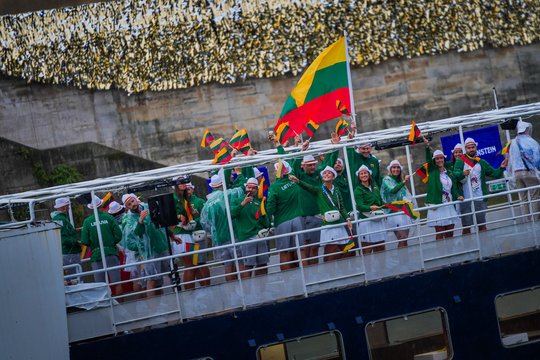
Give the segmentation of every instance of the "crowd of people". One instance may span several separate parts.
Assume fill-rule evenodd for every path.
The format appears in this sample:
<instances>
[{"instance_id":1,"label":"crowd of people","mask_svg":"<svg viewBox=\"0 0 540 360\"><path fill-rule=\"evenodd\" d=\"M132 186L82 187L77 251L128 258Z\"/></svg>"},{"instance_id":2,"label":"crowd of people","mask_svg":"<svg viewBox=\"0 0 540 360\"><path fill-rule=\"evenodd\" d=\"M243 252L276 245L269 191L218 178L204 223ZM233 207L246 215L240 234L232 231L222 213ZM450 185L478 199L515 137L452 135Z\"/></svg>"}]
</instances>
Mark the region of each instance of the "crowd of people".
<instances>
[{"instance_id":1,"label":"crowd of people","mask_svg":"<svg viewBox=\"0 0 540 360\"><path fill-rule=\"evenodd\" d=\"M297 143L298 156L274 163L275 179L269 186L263 173L256 167L234 168L211 175L209 186L212 190L204 199L195 195L195 188L189 176L176 177L173 195L178 223L169 229L158 228L149 215L149 206L132 193L123 194L120 202L114 201L104 208L102 199L95 196L87 206L92 212L83 222L80 237L68 218L70 199L65 197L56 199L52 219L62 223L61 237L64 265L76 263L80 258L81 244L92 250L90 261L93 270L103 269L103 255L108 267L120 265L122 260L133 281L133 291L146 290L146 296L152 296L167 278L170 262L159 260L173 252L182 262L182 283L185 290L210 284L209 252L204 250L211 246L213 255L224 267L227 281L237 280L236 269L242 278L268 273L269 240L260 240L275 235L275 251L279 256L281 270L354 256L360 251L366 254L385 250L389 232L396 236L398 249L406 246L414 220L410 215L386 205L394 203L408 203L416 209L416 201L407 187L411 176L404 173L402 164L395 158L386 167L386 176L381 175L380 162L372 153L372 146L368 143L346 148L348 163L339 157L339 149L317 157L302 154L309 146L309 142ZM521 120L517 126L517 136L510 145L508 155L498 168L494 168L486 161L477 156L477 143L472 137L454 146L450 161L441 150L432 151L429 142L425 141L425 154L427 225L435 228L435 238L439 240L452 237L457 223L461 222L463 235L469 234L474 226L479 231L486 231L487 177L501 178L506 168L517 189L539 185L540 145L531 137L532 125ZM534 216L539 217L539 188L530 192ZM120 270L108 270L110 283L120 282ZM285 147L272 137L279 154L287 154ZM95 272L95 282L105 282L105 272ZM330 141L337 145L341 139L333 133ZM122 287L118 284L113 290L117 295L122 293ZM352 192L346 173L352 174ZM525 190L519 197L524 201L528 195ZM98 230L102 240L102 249L98 238ZM354 127L349 135L354 136ZM96 218L93 209L98 209Z\"/></svg>"}]
</instances>

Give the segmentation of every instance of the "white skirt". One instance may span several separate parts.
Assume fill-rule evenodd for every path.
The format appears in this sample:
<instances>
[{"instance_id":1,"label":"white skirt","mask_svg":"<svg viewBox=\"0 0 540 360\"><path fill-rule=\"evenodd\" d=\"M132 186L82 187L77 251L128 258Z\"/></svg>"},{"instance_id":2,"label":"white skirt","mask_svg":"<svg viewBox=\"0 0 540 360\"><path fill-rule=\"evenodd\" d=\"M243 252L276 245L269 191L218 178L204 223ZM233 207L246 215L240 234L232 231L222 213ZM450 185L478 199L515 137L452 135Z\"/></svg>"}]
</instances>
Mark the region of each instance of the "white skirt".
<instances>
[{"instance_id":1,"label":"white skirt","mask_svg":"<svg viewBox=\"0 0 540 360\"><path fill-rule=\"evenodd\" d=\"M380 220L376 221L372 220L365 220L358 223L357 226L358 237L360 242L366 242L371 243L383 241L387 241L386 225L384 220Z\"/></svg>"},{"instance_id":2,"label":"white skirt","mask_svg":"<svg viewBox=\"0 0 540 360\"><path fill-rule=\"evenodd\" d=\"M457 223L457 217L458 215L453 205L448 205L433 209L429 209L427 215L427 225L431 227L440 226L444 226L453 225Z\"/></svg>"},{"instance_id":3,"label":"white skirt","mask_svg":"<svg viewBox=\"0 0 540 360\"><path fill-rule=\"evenodd\" d=\"M337 244L346 244L349 242L350 236L344 226L332 227L334 228L323 227L321 228L320 239L320 245L323 246L330 244L328 243Z\"/></svg>"},{"instance_id":4,"label":"white skirt","mask_svg":"<svg viewBox=\"0 0 540 360\"><path fill-rule=\"evenodd\" d=\"M399 228L408 229L412 222L410 217L404 214L400 214L402 215L396 215L388 216L387 220L386 227L389 230L399 230Z\"/></svg>"}]
</instances>

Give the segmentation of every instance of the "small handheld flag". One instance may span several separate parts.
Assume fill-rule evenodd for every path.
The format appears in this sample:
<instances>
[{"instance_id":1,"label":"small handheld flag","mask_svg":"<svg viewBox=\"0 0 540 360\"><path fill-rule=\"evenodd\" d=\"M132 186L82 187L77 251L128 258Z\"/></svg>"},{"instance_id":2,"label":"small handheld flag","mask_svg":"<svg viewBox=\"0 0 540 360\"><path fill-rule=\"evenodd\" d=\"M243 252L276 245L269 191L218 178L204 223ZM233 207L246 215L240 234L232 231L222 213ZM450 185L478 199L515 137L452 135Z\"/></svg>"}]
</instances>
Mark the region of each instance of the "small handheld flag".
<instances>
[{"instance_id":1,"label":"small handheld flag","mask_svg":"<svg viewBox=\"0 0 540 360\"><path fill-rule=\"evenodd\" d=\"M201 147L205 148L206 147L212 142L214 141L214 138L208 128L206 128L201 142Z\"/></svg>"},{"instance_id":2,"label":"small handheld flag","mask_svg":"<svg viewBox=\"0 0 540 360\"><path fill-rule=\"evenodd\" d=\"M186 217L188 222L192 221L193 219L193 217L191 209L191 205L189 203L187 199L184 199L184 209L186 212Z\"/></svg>"},{"instance_id":3,"label":"small handheld flag","mask_svg":"<svg viewBox=\"0 0 540 360\"><path fill-rule=\"evenodd\" d=\"M192 266L198 265L198 253L194 254L193 254L183 257L184 261L187 265L194 265ZM186 241L185 246L185 252L187 253L199 250L199 244L195 243L187 243Z\"/></svg>"},{"instance_id":4,"label":"small handheld flag","mask_svg":"<svg viewBox=\"0 0 540 360\"><path fill-rule=\"evenodd\" d=\"M114 199L111 192L109 192L103 197L102 201L102 205L99 207L102 209L107 210L110 204Z\"/></svg>"},{"instance_id":5,"label":"small handheld flag","mask_svg":"<svg viewBox=\"0 0 540 360\"><path fill-rule=\"evenodd\" d=\"M262 216L265 216L266 214L265 203L266 197L263 197L261 201L261 202L260 206L255 215L255 218L258 219Z\"/></svg>"},{"instance_id":6,"label":"small handheld flag","mask_svg":"<svg viewBox=\"0 0 540 360\"><path fill-rule=\"evenodd\" d=\"M278 160L278 165L276 171L276 178L281 178L283 175L283 171L284 165L281 159Z\"/></svg>"},{"instance_id":7,"label":"small handheld flag","mask_svg":"<svg viewBox=\"0 0 540 360\"><path fill-rule=\"evenodd\" d=\"M309 121L306 125L306 131L310 137L312 137L318 129L319 127L320 126L313 121L314 120L309 120Z\"/></svg>"},{"instance_id":8,"label":"small handheld flag","mask_svg":"<svg viewBox=\"0 0 540 360\"><path fill-rule=\"evenodd\" d=\"M508 141L506 145L496 154L499 155L504 155L502 156L506 155L509 151L509 148L511 144L511 141Z\"/></svg>"},{"instance_id":9,"label":"small handheld flag","mask_svg":"<svg viewBox=\"0 0 540 360\"><path fill-rule=\"evenodd\" d=\"M350 115L350 113L346 106L339 100L337 100L336 103L336 107L341 114L346 115Z\"/></svg>"},{"instance_id":10,"label":"small handheld flag","mask_svg":"<svg viewBox=\"0 0 540 360\"><path fill-rule=\"evenodd\" d=\"M228 143L221 137L211 142L209 145L209 146L215 155L216 154L224 147L228 146Z\"/></svg>"},{"instance_id":11,"label":"small handheld flag","mask_svg":"<svg viewBox=\"0 0 540 360\"><path fill-rule=\"evenodd\" d=\"M428 181L429 174L428 171L428 163L424 163L421 167L416 170L415 173L416 174L421 178L423 183L427 183Z\"/></svg>"},{"instance_id":12,"label":"small handheld flag","mask_svg":"<svg viewBox=\"0 0 540 360\"><path fill-rule=\"evenodd\" d=\"M420 130L414 121L412 121L411 128L408 138L409 141L413 143L422 135Z\"/></svg>"},{"instance_id":13,"label":"small handheld flag","mask_svg":"<svg viewBox=\"0 0 540 360\"><path fill-rule=\"evenodd\" d=\"M228 147L224 146L217 152L212 163L213 164L225 164L229 162L232 158L232 156Z\"/></svg>"},{"instance_id":14,"label":"small handheld flag","mask_svg":"<svg viewBox=\"0 0 540 360\"><path fill-rule=\"evenodd\" d=\"M399 200L401 201L395 201L391 203L383 205L389 209L393 212L397 212L402 211L408 216L413 219L417 219L420 215L419 213L414 210L411 202L403 200Z\"/></svg>"},{"instance_id":15,"label":"small handheld flag","mask_svg":"<svg viewBox=\"0 0 540 360\"><path fill-rule=\"evenodd\" d=\"M290 130L288 122L284 122L279 125L276 130L276 138L278 139L279 143L283 144L287 139L293 136L293 134Z\"/></svg>"},{"instance_id":16,"label":"small handheld flag","mask_svg":"<svg viewBox=\"0 0 540 360\"><path fill-rule=\"evenodd\" d=\"M266 184L266 180L264 176L261 176L261 181L259 181L258 194L258 198L261 199L264 197L264 193L268 190L268 185Z\"/></svg>"},{"instance_id":17,"label":"small handheld flag","mask_svg":"<svg viewBox=\"0 0 540 360\"><path fill-rule=\"evenodd\" d=\"M338 136L342 136L347 130L348 126L348 124L345 120L341 119L337 123L335 131Z\"/></svg>"},{"instance_id":18,"label":"small handheld flag","mask_svg":"<svg viewBox=\"0 0 540 360\"><path fill-rule=\"evenodd\" d=\"M241 152L246 156L248 151L251 147L249 137L247 131L247 129L243 128L245 129L237 130L236 132L230 140L230 144L232 148L236 149Z\"/></svg>"}]
</instances>

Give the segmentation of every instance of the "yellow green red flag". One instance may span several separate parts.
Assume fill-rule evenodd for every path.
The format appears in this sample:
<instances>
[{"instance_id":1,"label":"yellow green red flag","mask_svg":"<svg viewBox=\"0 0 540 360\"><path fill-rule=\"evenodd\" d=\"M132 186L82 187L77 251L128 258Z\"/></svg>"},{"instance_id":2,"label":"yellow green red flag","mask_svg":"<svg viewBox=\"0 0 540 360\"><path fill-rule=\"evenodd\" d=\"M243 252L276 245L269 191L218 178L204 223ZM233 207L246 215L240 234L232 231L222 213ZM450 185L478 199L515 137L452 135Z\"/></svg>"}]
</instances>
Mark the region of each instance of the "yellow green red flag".
<instances>
[{"instance_id":1,"label":"yellow green red flag","mask_svg":"<svg viewBox=\"0 0 540 360\"><path fill-rule=\"evenodd\" d=\"M313 62L304 73L286 101L275 129L276 133L280 124L287 122L292 131L299 134L304 130L306 124L311 120L318 124L338 117L342 114L336 106L336 101L340 101L344 107L350 108L350 95L347 71L348 67L345 42L345 38L341 37L322 52Z\"/></svg>"}]
</instances>

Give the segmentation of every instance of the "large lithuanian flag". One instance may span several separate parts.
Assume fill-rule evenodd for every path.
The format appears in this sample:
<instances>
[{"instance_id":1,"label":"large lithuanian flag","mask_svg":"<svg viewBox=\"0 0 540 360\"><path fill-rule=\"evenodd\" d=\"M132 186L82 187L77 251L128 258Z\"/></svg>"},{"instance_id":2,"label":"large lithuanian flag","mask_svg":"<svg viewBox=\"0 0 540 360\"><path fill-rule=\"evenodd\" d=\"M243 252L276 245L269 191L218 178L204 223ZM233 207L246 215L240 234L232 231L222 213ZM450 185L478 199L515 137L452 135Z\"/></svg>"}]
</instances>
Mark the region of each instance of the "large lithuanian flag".
<instances>
[{"instance_id":1,"label":"large lithuanian flag","mask_svg":"<svg viewBox=\"0 0 540 360\"><path fill-rule=\"evenodd\" d=\"M308 68L298 82L296 86L292 91L283 108L278 122L275 127L275 132L281 123L288 123L290 130L283 140L301 133L305 128L307 123L312 120L316 123L321 123L338 117L342 115L335 102L340 101L346 108L350 109L350 98L347 69L348 65L346 53L345 38L342 37L323 51Z\"/></svg>"}]
</instances>

